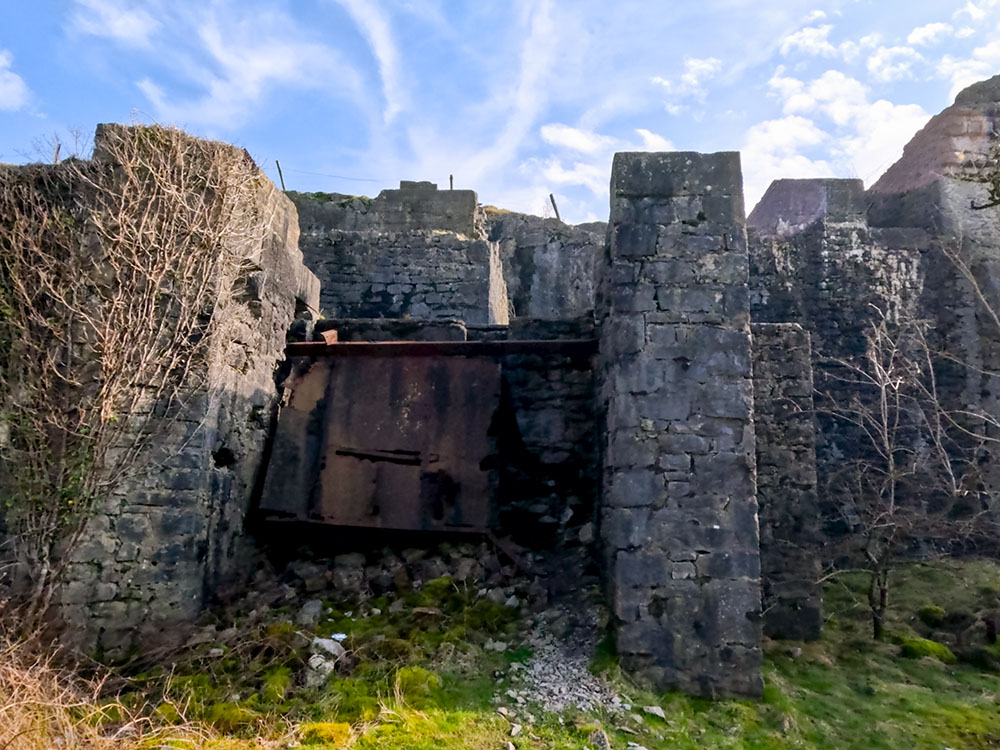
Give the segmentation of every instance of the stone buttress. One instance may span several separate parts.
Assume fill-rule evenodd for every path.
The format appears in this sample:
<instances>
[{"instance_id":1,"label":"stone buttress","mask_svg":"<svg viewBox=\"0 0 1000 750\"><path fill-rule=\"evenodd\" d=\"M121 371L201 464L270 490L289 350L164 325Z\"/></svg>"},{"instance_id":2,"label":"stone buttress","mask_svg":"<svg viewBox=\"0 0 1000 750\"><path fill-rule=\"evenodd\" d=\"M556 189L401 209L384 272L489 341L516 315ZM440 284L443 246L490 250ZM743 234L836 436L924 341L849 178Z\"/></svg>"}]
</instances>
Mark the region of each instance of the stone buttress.
<instances>
[{"instance_id":1,"label":"stone buttress","mask_svg":"<svg viewBox=\"0 0 1000 750\"><path fill-rule=\"evenodd\" d=\"M622 665L628 672L654 685L706 696L761 694L760 568L756 496L748 289L748 258L739 154L617 153L613 164L608 252L600 269L599 298L601 400L606 411L601 522Z\"/></svg>"}]
</instances>

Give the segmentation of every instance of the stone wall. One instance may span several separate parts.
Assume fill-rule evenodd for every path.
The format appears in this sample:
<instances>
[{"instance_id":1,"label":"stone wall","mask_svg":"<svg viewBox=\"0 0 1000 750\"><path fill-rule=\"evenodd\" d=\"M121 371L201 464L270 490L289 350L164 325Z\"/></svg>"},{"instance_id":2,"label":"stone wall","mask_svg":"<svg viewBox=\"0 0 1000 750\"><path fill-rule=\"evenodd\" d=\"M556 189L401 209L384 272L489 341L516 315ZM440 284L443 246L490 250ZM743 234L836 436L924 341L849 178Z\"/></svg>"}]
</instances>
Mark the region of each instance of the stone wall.
<instances>
[{"instance_id":1,"label":"stone wall","mask_svg":"<svg viewBox=\"0 0 1000 750\"><path fill-rule=\"evenodd\" d=\"M551 352L507 355L502 358L503 393L501 418L497 425L500 454L500 485L499 530L522 544L536 548L590 545L594 540L596 502L599 477L596 401L592 354ZM539 340L594 339L593 321L587 318L575 321L515 320L504 334L508 340Z\"/></svg>"},{"instance_id":2,"label":"stone wall","mask_svg":"<svg viewBox=\"0 0 1000 750\"><path fill-rule=\"evenodd\" d=\"M374 200L322 194L293 194L293 198L301 214L301 245L306 263L322 281L321 306L326 317L368 318L459 319L471 324L504 324L509 319L508 302L497 244L487 241L473 191L438 191L429 183L401 183L400 190L384 191Z\"/></svg>"},{"instance_id":3,"label":"stone wall","mask_svg":"<svg viewBox=\"0 0 1000 750\"><path fill-rule=\"evenodd\" d=\"M980 160L997 143L1000 120L1000 76L972 86L958 95L955 104L932 119L905 148L903 155L866 194L857 180L779 180L772 185L749 218L752 311L755 321L798 322L811 333L819 414L818 456L821 506L833 534L852 525L852 512L832 489L831 476L845 461L857 456L858 441L846 425L822 414L850 402L853 388L839 376L836 360L857 360L864 355L865 333L880 309L888 314L890 324L907 320L931 321L927 335L931 351L944 353L934 363L935 383L943 408L988 414L987 421L971 419L966 426L973 432L991 430L989 423L1000 414L1000 391L994 374L1000 366L1000 329L992 313L1000 304L1000 212L974 210L971 205L985 202L986 187L969 181L970 164ZM997 465L987 449L978 461L983 468ZM967 436L957 438L965 445L976 441ZM990 481L1000 487L1000 474Z\"/></svg>"},{"instance_id":4,"label":"stone wall","mask_svg":"<svg viewBox=\"0 0 1000 750\"><path fill-rule=\"evenodd\" d=\"M1000 142L1000 75L972 85L958 94L954 104L932 118L905 147L902 157L867 191L870 223L885 227L915 227L932 235L931 249L925 256L925 282L920 315L934 321L932 346L948 353L937 365L939 380L949 407L984 412L994 425L1000 415L1000 327L994 314L1000 307L1000 208L976 209L988 202L986 186L975 181L977 164L983 164ZM1000 485L1000 456L990 449L980 463L992 467L992 492ZM985 429L992 441L1000 437L989 423ZM981 423L972 429L984 429Z\"/></svg>"},{"instance_id":5,"label":"stone wall","mask_svg":"<svg viewBox=\"0 0 1000 750\"><path fill-rule=\"evenodd\" d=\"M631 673L658 686L709 696L758 695L762 691L759 558L755 474L746 236L739 154L616 154L611 181L610 247L601 272L598 301L601 352L600 394L606 413L601 531L607 555L622 666Z\"/></svg>"},{"instance_id":6,"label":"stone wall","mask_svg":"<svg viewBox=\"0 0 1000 750\"><path fill-rule=\"evenodd\" d=\"M759 522L764 634L773 638L811 640L819 637L822 623L822 594L819 582L821 567L813 411L813 388L810 337L798 324L753 323L754 426L756 441L757 495Z\"/></svg>"},{"instance_id":7,"label":"stone wall","mask_svg":"<svg viewBox=\"0 0 1000 750\"><path fill-rule=\"evenodd\" d=\"M549 219L487 208L486 215L489 238L498 245L513 316L549 320L566 320L592 314L594 307L595 268L603 252L606 241L606 224L597 222L578 226L568 225L556 219Z\"/></svg>"},{"instance_id":8,"label":"stone wall","mask_svg":"<svg viewBox=\"0 0 1000 750\"><path fill-rule=\"evenodd\" d=\"M851 529L857 518L849 492L845 492L838 470L846 459L857 459L866 444L847 423L829 415L846 407L855 395L850 377L842 370L841 362L862 361L871 324L883 313L892 321L918 318L925 271L924 259L931 239L920 229L869 228L865 212L866 203L860 180L811 180L779 180L772 184L748 219L751 309L754 322L799 323L810 335L818 412L816 422L819 432L817 443L820 507L826 533L834 536Z\"/></svg>"},{"instance_id":9,"label":"stone wall","mask_svg":"<svg viewBox=\"0 0 1000 750\"><path fill-rule=\"evenodd\" d=\"M139 643L165 645L177 641L196 620L204 604L245 577L248 542L242 523L257 482L276 398L275 367L284 357L285 333L297 313L318 308L318 282L304 267L297 247L298 224L294 206L261 174L248 209L264 221L259 245L246 250L240 274L231 281L235 297L226 308L225 338L213 338L200 365L186 376L183 405L174 418L163 417L148 453L137 464L140 468L113 493L89 522L83 544L74 552L60 597L61 615L67 627L66 642L88 650L97 647L114 651ZM95 138L95 158L101 158L104 137L140 137L136 130L104 125Z\"/></svg>"},{"instance_id":10,"label":"stone wall","mask_svg":"<svg viewBox=\"0 0 1000 750\"><path fill-rule=\"evenodd\" d=\"M822 358L847 358L864 351L864 334L879 308L892 317L915 314L922 285L921 258L930 240L921 230L870 229L865 213L866 203L860 180L819 179L815 180L782 180L774 181L748 219L751 307L755 322L798 322L811 333L813 350Z\"/></svg>"},{"instance_id":11,"label":"stone wall","mask_svg":"<svg viewBox=\"0 0 1000 750\"><path fill-rule=\"evenodd\" d=\"M503 323L507 318L506 303L495 290L499 266L496 247L483 240L469 240L455 234L418 232L405 234L353 233L333 229L320 236L305 237L302 245L307 264L322 279L321 308L327 317L366 318L460 319L471 324Z\"/></svg>"},{"instance_id":12,"label":"stone wall","mask_svg":"<svg viewBox=\"0 0 1000 750\"><path fill-rule=\"evenodd\" d=\"M439 191L434 183L426 182L401 181L399 190L383 190L374 199L335 193L299 193L291 191L287 194L298 207L303 237L334 228L351 232L407 233L417 231L440 231L463 235L468 238L484 236L483 219L478 209L476 192L469 190L455 190Z\"/></svg>"}]
</instances>

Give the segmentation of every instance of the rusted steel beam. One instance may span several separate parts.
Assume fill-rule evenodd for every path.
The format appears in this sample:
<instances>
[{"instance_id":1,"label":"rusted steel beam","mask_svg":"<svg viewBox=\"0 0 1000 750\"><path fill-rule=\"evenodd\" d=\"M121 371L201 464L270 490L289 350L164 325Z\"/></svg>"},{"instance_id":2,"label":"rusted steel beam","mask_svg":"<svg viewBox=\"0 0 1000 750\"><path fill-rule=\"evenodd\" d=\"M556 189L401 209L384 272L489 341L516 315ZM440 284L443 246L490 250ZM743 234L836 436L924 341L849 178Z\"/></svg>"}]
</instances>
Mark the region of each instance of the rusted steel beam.
<instances>
[{"instance_id":1,"label":"rusted steel beam","mask_svg":"<svg viewBox=\"0 0 1000 750\"><path fill-rule=\"evenodd\" d=\"M474 341L429 341L349 342L328 344L324 342L301 342L291 343L286 346L286 357L310 356L314 357L395 356L421 356L444 355L467 356L502 356L519 354L565 356L589 356L597 353L597 341L593 339L564 339L558 340Z\"/></svg>"}]
</instances>

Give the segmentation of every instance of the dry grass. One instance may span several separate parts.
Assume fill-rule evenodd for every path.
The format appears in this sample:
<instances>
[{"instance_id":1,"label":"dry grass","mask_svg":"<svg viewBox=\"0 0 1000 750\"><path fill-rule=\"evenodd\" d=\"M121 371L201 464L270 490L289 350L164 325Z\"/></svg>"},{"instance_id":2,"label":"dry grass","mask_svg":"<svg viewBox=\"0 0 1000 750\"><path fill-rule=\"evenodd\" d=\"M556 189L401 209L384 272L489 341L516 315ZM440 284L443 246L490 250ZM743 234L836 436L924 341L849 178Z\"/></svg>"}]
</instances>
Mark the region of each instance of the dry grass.
<instances>
[{"instance_id":1,"label":"dry grass","mask_svg":"<svg viewBox=\"0 0 1000 750\"><path fill-rule=\"evenodd\" d=\"M150 706L131 706L108 696L108 674L85 679L70 669L59 666L55 658L31 642L3 637L0 641L0 750L53 750L57 748L93 750L115 749L120 750L153 750L157 748L202 748L215 740L214 734L189 722L175 726L156 725Z\"/></svg>"}]
</instances>

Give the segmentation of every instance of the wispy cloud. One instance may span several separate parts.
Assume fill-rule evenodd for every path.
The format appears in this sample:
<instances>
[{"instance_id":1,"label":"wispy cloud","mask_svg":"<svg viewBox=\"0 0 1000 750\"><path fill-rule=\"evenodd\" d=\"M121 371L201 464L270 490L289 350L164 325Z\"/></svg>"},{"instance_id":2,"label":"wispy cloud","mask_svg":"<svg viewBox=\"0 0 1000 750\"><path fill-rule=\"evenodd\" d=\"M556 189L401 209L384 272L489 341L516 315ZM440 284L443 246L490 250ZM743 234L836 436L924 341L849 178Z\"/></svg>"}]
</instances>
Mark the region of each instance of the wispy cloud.
<instances>
[{"instance_id":1,"label":"wispy cloud","mask_svg":"<svg viewBox=\"0 0 1000 750\"><path fill-rule=\"evenodd\" d=\"M998 6L998 0L979 0L976 2L969 0L964 6L953 14L954 18L968 17L972 21L981 21L985 19L990 11Z\"/></svg>"},{"instance_id":2,"label":"wispy cloud","mask_svg":"<svg viewBox=\"0 0 1000 750\"><path fill-rule=\"evenodd\" d=\"M407 106L408 98L401 70L399 51L393 37L388 16L375 0L336 0L349 14L367 41L378 64L385 100L384 120L388 123Z\"/></svg>"},{"instance_id":3,"label":"wispy cloud","mask_svg":"<svg viewBox=\"0 0 1000 750\"><path fill-rule=\"evenodd\" d=\"M13 57L8 51L0 49L0 111L16 112L27 106L30 99L30 93L28 87L21 76L11 70Z\"/></svg>"},{"instance_id":4,"label":"wispy cloud","mask_svg":"<svg viewBox=\"0 0 1000 750\"><path fill-rule=\"evenodd\" d=\"M609 148L613 148L619 141L612 137L599 134L595 132L573 127L559 123L552 123L541 127L540 132L542 139L548 144L588 154L606 153Z\"/></svg>"},{"instance_id":5,"label":"wispy cloud","mask_svg":"<svg viewBox=\"0 0 1000 750\"><path fill-rule=\"evenodd\" d=\"M493 143L478 153L470 171L477 177L510 163L524 139L532 129L547 100L546 83L558 48L558 32L554 17L554 9L552 0L523 1L521 10L527 20L528 32L521 49L516 82L512 90L502 88L494 92L494 107L501 101L509 101L509 113L505 124Z\"/></svg>"},{"instance_id":6,"label":"wispy cloud","mask_svg":"<svg viewBox=\"0 0 1000 750\"><path fill-rule=\"evenodd\" d=\"M642 140L642 150L649 151L656 151L658 152L675 150L675 146L668 140L662 136L647 129L640 128L635 130Z\"/></svg>"},{"instance_id":7,"label":"wispy cloud","mask_svg":"<svg viewBox=\"0 0 1000 750\"><path fill-rule=\"evenodd\" d=\"M137 105L156 118L281 155L282 165L317 174L308 189L357 190L333 175L369 178L372 191L399 178L428 179L478 189L484 200L520 210L542 210L550 192L556 193L563 217L605 216L611 157L615 150L726 149L744 145L748 198L775 176L868 175L894 154L926 112L903 102L919 101L930 109L950 84L959 87L1000 70L1000 42L989 36L1000 20L1000 0L961 0L915 23L889 6L845 0L713 0L679 5L668 13L650 13L648 0L617 0L614 14L599 0L511 0L506 4L413 0L65 0L63 60L81 61L79 76L101 86L101 111L126 112ZM8 109L35 76L18 53L16 75L8 59L0 69Z\"/></svg>"},{"instance_id":8,"label":"wispy cloud","mask_svg":"<svg viewBox=\"0 0 1000 750\"><path fill-rule=\"evenodd\" d=\"M188 47L176 50L173 55L176 68L187 80L187 87L202 89L204 93L195 97L179 98L166 86L150 76L139 81L137 85L153 106L157 117L164 121L226 129L240 126L262 105L268 95L280 88L309 89L328 88L333 80L341 93L356 95L361 88L360 77L333 49L319 43L306 41L306 36L285 16L275 13L255 13L251 10L235 20L229 16L224 25L215 9L194 16Z\"/></svg>"},{"instance_id":9,"label":"wispy cloud","mask_svg":"<svg viewBox=\"0 0 1000 750\"><path fill-rule=\"evenodd\" d=\"M674 145L664 137L647 129L636 129L635 134L639 136L638 140L621 138L559 123L543 125L540 131L543 139L554 148L554 153L547 158L529 162L527 166L532 169L549 184L560 186L583 186L597 198L607 199L611 164L614 153L621 151L649 150L658 151L674 151Z\"/></svg>"},{"instance_id":10,"label":"wispy cloud","mask_svg":"<svg viewBox=\"0 0 1000 750\"><path fill-rule=\"evenodd\" d=\"M700 102L704 102L707 96L706 84L715 77L722 70L723 64L721 60L713 57L707 58L689 58L684 59L683 68L680 74L673 78L667 78L660 76L654 76L650 81L666 90L669 96L666 109L673 114L681 113L685 108L682 103L685 99L692 98Z\"/></svg>"},{"instance_id":11,"label":"wispy cloud","mask_svg":"<svg viewBox=\"0 0 1000 750\"><path fill-rule=\"evenodd\" d=\"M77 8L71 18L71 28L83 34L109 38L126 45L140 47L149 47L152 34L159 28L160 24L152 14L143 8L126 8L117 0L75 0Z\"/></svg>"}]
</instances>

